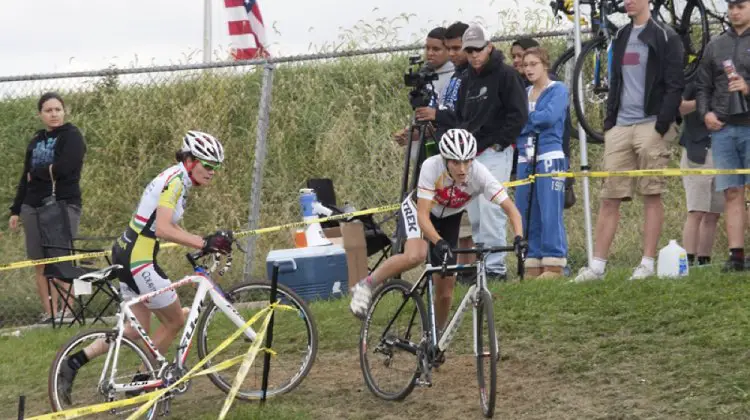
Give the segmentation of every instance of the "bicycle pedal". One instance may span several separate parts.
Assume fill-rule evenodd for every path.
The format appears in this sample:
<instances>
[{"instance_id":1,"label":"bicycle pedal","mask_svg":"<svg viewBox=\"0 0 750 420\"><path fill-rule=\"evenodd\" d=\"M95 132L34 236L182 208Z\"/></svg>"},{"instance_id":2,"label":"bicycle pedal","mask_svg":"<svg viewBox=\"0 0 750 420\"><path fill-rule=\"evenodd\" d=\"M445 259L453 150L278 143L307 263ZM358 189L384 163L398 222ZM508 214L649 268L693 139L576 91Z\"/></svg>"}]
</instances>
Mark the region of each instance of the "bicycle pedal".
<instances>
[{"instance_id":1,"label":"bicycle pedal","mask_svg":"<svg viewBox=\"0 0 750 420\"><path fill-rule=\"evenodd\" d=\"M416 385L420 387L432 387L432 384L430 380L429 380L418 378L416 381Z\"/></svg>"}]
</instances>

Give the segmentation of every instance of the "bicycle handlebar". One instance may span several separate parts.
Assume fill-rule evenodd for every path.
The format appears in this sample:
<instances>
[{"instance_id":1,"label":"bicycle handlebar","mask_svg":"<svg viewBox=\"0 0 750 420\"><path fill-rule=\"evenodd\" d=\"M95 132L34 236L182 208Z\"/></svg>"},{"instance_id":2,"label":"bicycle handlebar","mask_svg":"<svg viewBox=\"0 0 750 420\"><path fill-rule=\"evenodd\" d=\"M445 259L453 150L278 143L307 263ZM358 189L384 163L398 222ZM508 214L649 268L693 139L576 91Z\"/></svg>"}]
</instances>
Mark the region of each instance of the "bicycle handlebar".
<instances>
[{"instance_id":1,"label":"bicycle handlebar","mask_svg":"<svg viewBox=\"0 0 750 420\"><path fill-rule=\"evenodd\" d=\"M186 254L186 257L190 263L194 270L196 270L200 267L209 273L213 273L216 269L220 262L222 257L226 255L226 260L222 268L219 269L219 276L223 276L231 267L233 259L232 250L225 254L223 254L218 252L212 253L202 249ZM208 267L199 265L198 260L207 256L213 256L213 263ZM236 246L241 252L245 252L243 248L238 244L237 239L233 239L231 244Z\"/></svg>"},{"instance_id":2,"label":"bicycle handlebar","mask_svg":"<svg viewBox=\"0 0 750 420\"><path fill-rule=\"evenodd\" d=\"M471 248L452 248L451 252L455 254L488 254L502 252L514 252L516 253L518 269L517 273L522 280L524 277L525 269L524 260L525 262L524 248L520 248L517 252L515 246L502 246L488 247L478 246ZM443 260L441 274L444 277L447 273L447 254Z\"/></svg>"}]
</instances>

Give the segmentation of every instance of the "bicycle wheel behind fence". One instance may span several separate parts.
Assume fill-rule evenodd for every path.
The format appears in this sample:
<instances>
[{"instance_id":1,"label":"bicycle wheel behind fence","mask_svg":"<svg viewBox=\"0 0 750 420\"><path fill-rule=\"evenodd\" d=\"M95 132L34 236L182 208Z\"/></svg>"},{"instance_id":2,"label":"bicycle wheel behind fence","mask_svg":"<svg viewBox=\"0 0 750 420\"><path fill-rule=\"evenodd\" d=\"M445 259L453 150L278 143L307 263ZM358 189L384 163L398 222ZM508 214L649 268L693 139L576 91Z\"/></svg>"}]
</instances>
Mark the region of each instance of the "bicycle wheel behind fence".
<instances>
[{"instance_id":1,"label":"bicycle wheel behind fence","mask_svg":"<svg viewBox=\"0 0 750 420\"><path fill-rule=\"evenodd\" d=\"M609 58L607 48L607 40L603 37L598 37L582 46L581 52L575 65L573 85L573 94L575 111L581 125L588 135L592 137L592 142L602 143L604 141L603 126L606 115L607 100L609 87ZM578 95L580 85L583 96Z\"/></svg>"},{"instance_id":2,"label":"bicycle wheel behind fence","mask_svg":"<svg viewBox=\"0 0 750 420\"><path fill-rule=\"evenodd\" d=\"M388 400L401 400L410 394L414 387L418 372L418 361L416 350L420 344L426 325L426 314L421 297L410 292L412 285L404 280L390 280L376 291L366 319L362 326L360 340L360 365L368 388L378 397Z\"/></svg>"},{"instance_id":3,"label":"bicycle wheel behind fence","mask_svg":"<svg viewBox=\"0 0 750 420\"><path fill-rule=\"evenodd\" d=\"M477 330L475 331L477 368L477 378L479 387L480 401L483 413L487 417L493 417L496 397L497 377L497 362L499 358L498 353L499 351L494 322L494 312L491 297L488 292L484 291L478 294L480 301L475 313Z\"/></svg>"},{"instance_id":4,"label":"bicycle wheel behind fence","mask_svg":"<svg viewBox=\"0 0 750 420\"><path fill-rule=\"evenodd\" d=\"M114 343L114 331L102 329L84 332L76 336L63 346L56 356L50 369L48 383L48 391L51 405L54 412L86 407L103 403L128 399L124 392L115 393L108 390L108 385L112 368L112 362L104 375L104 384L100 383L106 359L106 353L89 361L78 370L72 385L68 401L60 385L60 374L69 357L98 339L107 339ZM154 380L155 376L151 360L139 347L127 338L123 338L117 362L117 375L114 380L116 384L123 385L132 382L136 373L149 373ZM127 418L144 403L115 409L90 416L85 418ZM158 410L157 403L141 418L149 420L155 418Z\"/></svg>"},{"instance_id":5,"label":"bicycle wheel behind fence","mask_svg":"<svg viewBox=\"0 0 750 420\"><path fill-rule=\"evenodd\" d=\"M312 367L318 347L318 335L313 316L302 299L283 285L279 284L277 298L281 304L291 306L294 310L275 310L274 320L272 350L276 353L272 356L267 389L267 398L289 392L301 383ZM211 302L200 320L197 328L198 334L198 352L200 359L204 358L234 332L238 328ZM266 282L249 282L239 284L226 291L235 308L246 321L269 304L271 285ZM253 400L261 398L264 353L260 351L240 388L237 398L245 400ZM205 365L207 368L238 356L246 355L251 343L243 336L241 336ZM227 369L208 375L212 382L224 392L229 392L241 363ZM262 317L252 328L258 332L262 324Z\"/></svg>"}]
</instances>

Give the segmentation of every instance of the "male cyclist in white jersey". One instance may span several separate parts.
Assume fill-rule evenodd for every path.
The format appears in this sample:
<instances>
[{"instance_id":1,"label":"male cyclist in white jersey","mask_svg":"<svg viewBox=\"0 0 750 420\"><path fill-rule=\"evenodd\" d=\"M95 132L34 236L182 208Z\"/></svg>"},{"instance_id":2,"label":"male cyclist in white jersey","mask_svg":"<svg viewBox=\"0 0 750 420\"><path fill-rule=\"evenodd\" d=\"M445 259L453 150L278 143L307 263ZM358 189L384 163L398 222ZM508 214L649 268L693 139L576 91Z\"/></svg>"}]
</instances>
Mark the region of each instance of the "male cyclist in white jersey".
<instances>
[{"instance_id":1,"label":"male cyclist in white jersey","mask_svg":"<svg viewBox=\"0 0 750 420\"><path fill-rule=\"evenodd\" d=\"M114 244L112 251L113 263L122 265L124 269L119 272L121 295L125 301L166 287L172 284L156 262L160 240L166 240L188 247L213 252L227 253L231 251L232 233L227 231L219 231L205 238L185 231L178 224L183 214L187 193L190 188L208 185L224 160L223 146L211 135L196 131L190 131L183 137L182 148L176 153L177 164L165 170L150 182L142 194L139 204L125 231ZM173 340L184 324L184 315L178 295L172 289L131 307L138 321L149 334L152 311L162 324L153 336L154 343L162 354L166 354ZM79 368L94 358L105 353L109 345L101 338L69 357L60 368L59 390L61 397L70 405L70 393L73 381ZM135 340L140 336L127 324L125 335ZM135 376L134 381L148 380L150 375L142 373Z\"/></svg>"},{"instance_id":2,"label":"male cyclist in white jersey","mask_svg":"<svg viewBox=\"0 0 750 420\"><path fill-rule=\"evenodd\" d=\"M430 263L434 266L441 266L446 257L449 264L455 264L456 259L450 250L456 248L462 213L469 202L480 194L503 209L508 216L515 233L514 246L519 247L525 246L522 239L522 220L517 208L501 183L496 180L485 166L474 160L477 148L474 136L464 129L450 129L442 136L439 143L440 154L426 159L420 171L415 206L412 192L402 203L402 228L407 238L404 253L392 256L369 275L353 287L350 309L356 317L364 318L371 301L373 289L385 280L423 263L430 247ZM435 307L437 327L443 330L448 318L455 280L453 275L446 277L434 273L433 277L436 286Z\"/></svg>"}]
</instances>

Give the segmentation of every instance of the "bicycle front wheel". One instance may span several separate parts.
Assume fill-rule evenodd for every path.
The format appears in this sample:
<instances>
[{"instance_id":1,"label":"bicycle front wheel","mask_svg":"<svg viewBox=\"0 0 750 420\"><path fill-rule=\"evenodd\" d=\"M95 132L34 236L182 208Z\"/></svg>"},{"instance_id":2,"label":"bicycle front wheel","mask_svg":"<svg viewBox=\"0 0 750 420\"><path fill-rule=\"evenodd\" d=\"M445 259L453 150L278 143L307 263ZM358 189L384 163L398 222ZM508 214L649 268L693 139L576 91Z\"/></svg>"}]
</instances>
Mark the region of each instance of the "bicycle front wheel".
<instances>
[{"instance_id":1,"label":"bicycle front wheel","mask_svg":"<svg viewBox=\"0 0 750 420\"><path fill-rule=\"evenodd\" d=\"M400 279L392 279L376 290L365 320L362 325L359 348L360 354L360 364L366 384L375 395L386 400L402 400L412 392L419 374L419 359L417 351L425 334L427 326L427 316L421 296L411 292L412 284Z\"/></svg>"},{"instance_id":2,"label":"bicycle front wheel","mask_svg":"<svg viewBox=\"0 0 750 420\"><path fill-rule=\"evenodd\" d=\"M274 318L272 349L275 353L271 360L266 396L271 397L289 392L298 386L309 372L314 362L318 346L318 334L312 313L303 300L284 284L278 284L277 299L281 304L291 306L294 310L275 310ZM211 302L202 316L197 327L198 352L200 359L204 358L236 330L237 326ZM226 295L243 319L248 320L270 303L271 283L263 281L252 281L239 284L226 291ZM262 398L263 353L259 352L236 397L243 400L254 400ZM250 345L249 341L243 334L204 366L208 368L229 359L246 354ZM237 364L228 369L208 375L211 381L224 392L228 394L241 364ZM260 321L253 327L261 326Z\"/></svg>"},{"instance_id":3,"label":"bicycle front wheel","mask_svg":"<svg viewBox=\"0 0 750 420\"><path fill-rule=\"evenodd\" d=\"M475 338L476 342L475 351L477 362L477 378L479 387L480 401L484 417L493 417L495 407L497 378L497 364L499 351L494 322L494 313L491 295L485 290L478 293L479 302L475 309Z\"/></svg>"},{"instance_id":4,"label":"bicycle front wheel","mask_svg":"<svg viewBox=\"0 0 750 420\"><path fill-rule=\"evenodd\" d=\"M603 124L606 117L606 113L609 84L609 57L607 47L607 38L599 37L583 45L574 69L573 92L575 111L579 122L591 139L586 141L593 143L604 143ZM582 92L583 96L579 95L579 85Z\"/></svg>"},{"instance_id":5,"label":"bicycle front wheel","mask_svg":"<svg viewBox=\"0 0 750 420\"><path fill-rule=\"evenodd\" d=\"M114 392L109 385L110 375L114 361L110 361L105 371L105 365L107 354L94 358L78 369L69 393L64 392L62 374L69 357L98 340L113 345L115 341L117 332L111 329L101 329L83 332L77 335L61 347L56 356L49 371L48 392L52 410L56 412L127 399L125 392ZM123 336L116 365L118 377L114 378L116 383L122 385L132 382L136 374L149 374L151 380L156 377L151 359L142 349L127 337ZM124 418L141 406L140 404L112 409L100 414L102 416L120 416ZM156 418L158 401L142 418L150 420Z\"/></svg>"}]
</instances>

